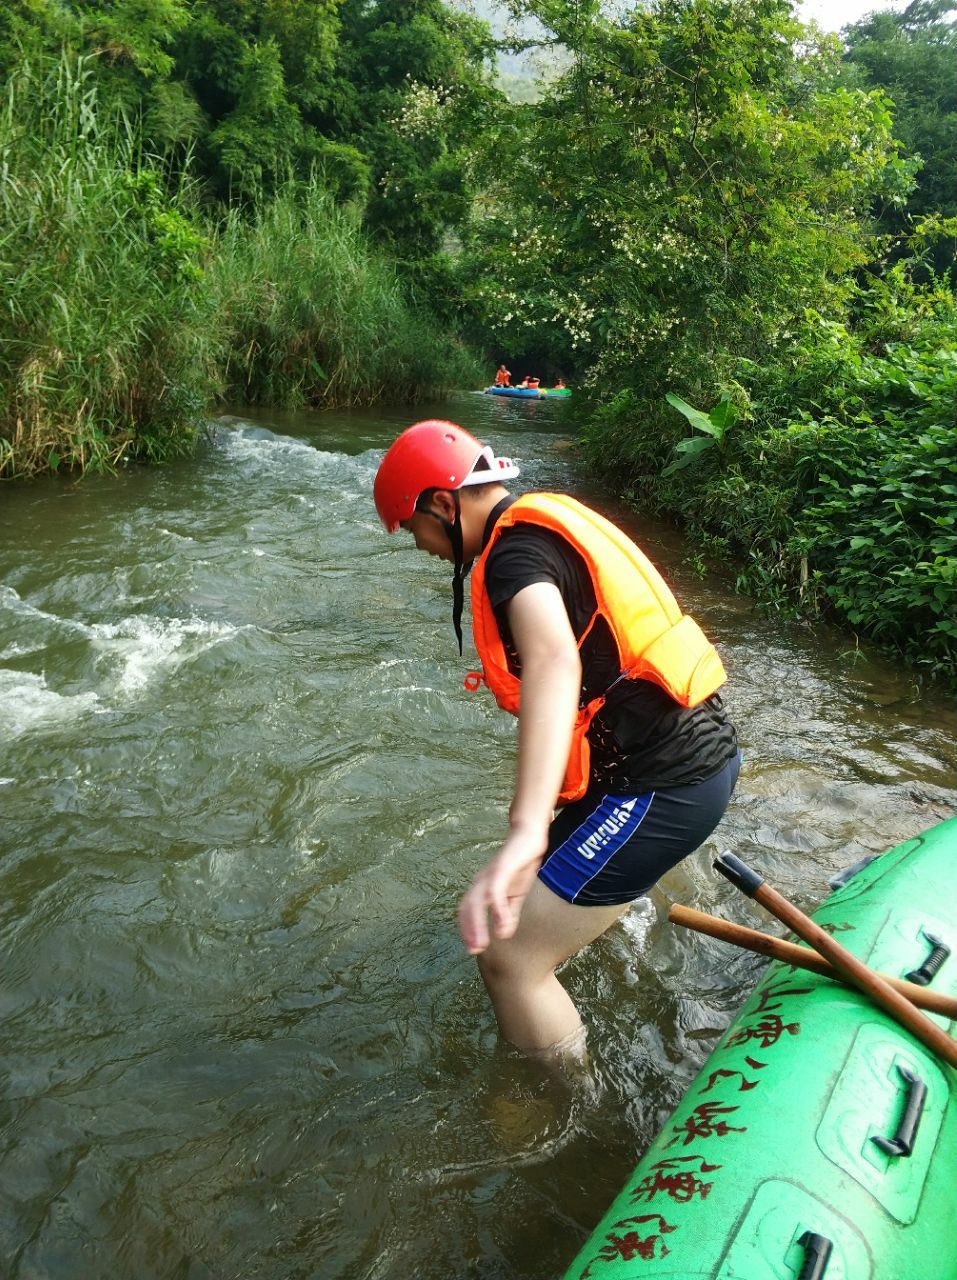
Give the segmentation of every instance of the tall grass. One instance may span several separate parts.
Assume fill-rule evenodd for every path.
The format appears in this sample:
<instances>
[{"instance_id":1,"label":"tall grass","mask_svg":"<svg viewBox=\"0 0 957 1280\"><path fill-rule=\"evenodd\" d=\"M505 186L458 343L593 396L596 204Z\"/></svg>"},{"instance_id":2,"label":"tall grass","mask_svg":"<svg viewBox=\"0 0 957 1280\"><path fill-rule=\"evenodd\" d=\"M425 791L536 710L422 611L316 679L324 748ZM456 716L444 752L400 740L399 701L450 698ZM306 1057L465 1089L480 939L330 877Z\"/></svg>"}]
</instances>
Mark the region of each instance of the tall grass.
<instances>
[{"instance_id":1,"label":"tall grass","mask_svg":"<svg viewBox=\"0 0 957 1280\"><path fill-rule=\"evenodd\" d=\"M474 385L483 374L474 357L428 315L414 311L394 265L372 251L354 213L340 208L316 181L303 188L289 187L251 216L231 209L215 239L208 277L225 339L224 377L227 395L236 400L288 405L358 405L385 399L408 401L457 386Z\"/></svg>"},{"instance_id":2,"label":"tall grass","mask_svg":"<svg viewBox=\"0 0 957 1280\"><path fill-rule=\"evenodd\" d=\"M203 241L183 211L186 192L165 193L159 173L139 151L133 131L120 115L108 117L100 110L88 63L65 57L51 69L23 65L9 81L0 111L0 436L0 475L23 475L64 466L97 470L113 466L123 457L165 458L190 449L201 410L216 385L210 359L208 296L200 287Z\"/></svg>"},{"instance_id":3,"label":"tall grass","mask_svg":"<svg viewBox=\"0 0 957 1280\"><path fill-rule=\"evenodd\" d=\"M158 162L142 153L133 125L99 103L88 61L65 56L53 68L22 65L8 83L0 107L0 478L62 468L109 470L122 459L165 460L191 451L201 419L225 399L287 405L337 406L407 400L478 381L482 370L461 344L410 305L395 267L371 250L354 214L337 207L318 182L285 190L253 211L229 208L218 222L202 214L188 177L171 184Z\"/></svg>"}]
</instances>

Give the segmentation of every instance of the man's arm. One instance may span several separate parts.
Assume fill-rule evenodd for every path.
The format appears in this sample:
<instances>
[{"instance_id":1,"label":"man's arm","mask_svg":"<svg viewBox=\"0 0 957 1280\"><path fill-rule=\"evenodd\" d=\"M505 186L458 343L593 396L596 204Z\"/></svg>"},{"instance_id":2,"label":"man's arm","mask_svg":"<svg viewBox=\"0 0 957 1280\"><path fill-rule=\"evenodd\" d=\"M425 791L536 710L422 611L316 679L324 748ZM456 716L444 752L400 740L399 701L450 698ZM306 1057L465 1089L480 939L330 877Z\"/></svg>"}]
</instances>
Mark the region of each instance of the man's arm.
<instances>
[{"instance_id":1,"label":"man's arm","mask_svg":"<svg viewBox=\"0 0 957 1280\"><path fill-rule=\"evenodd\" d=\"M509 834L496 855L477 876L459 904L459 922L463 939L470 953L479 953L489 944L489 912L495 938L509 938L516 930L521 909L547 846L549 824L565 773L581 689L581 659L560 591L553 583L538 582L521 589L505 606L512 638L522 666L517 778L509 815Z\"/></svg>"}]
</instances>

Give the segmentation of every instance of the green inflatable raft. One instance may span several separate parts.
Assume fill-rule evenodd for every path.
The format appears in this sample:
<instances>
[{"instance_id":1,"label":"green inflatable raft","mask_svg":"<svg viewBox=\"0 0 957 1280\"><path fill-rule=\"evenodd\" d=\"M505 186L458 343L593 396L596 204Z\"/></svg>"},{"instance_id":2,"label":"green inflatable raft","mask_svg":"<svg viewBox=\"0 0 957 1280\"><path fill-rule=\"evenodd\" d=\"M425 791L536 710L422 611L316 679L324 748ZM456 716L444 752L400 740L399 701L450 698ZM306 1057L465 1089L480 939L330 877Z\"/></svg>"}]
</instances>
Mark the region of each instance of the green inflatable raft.
<instances>
[{"instance_id":1,"label":"green inflatable raft","mask_svg":"<svg viewBox=\"0 0 957 1280\"><path fill-rule=\"evenodd\" d=\"M774 961L566 1275L566 1280L948 1280L957 1277L957 1074L866 997L826 978ZM857 870L824 901L812 918L873 969L918 981L931 980L934 991L957 995L957 911L957 817L879 856ZM953 1031L946 1017L928 1014L942 1029Z\"/></svg>"}]
</instances>

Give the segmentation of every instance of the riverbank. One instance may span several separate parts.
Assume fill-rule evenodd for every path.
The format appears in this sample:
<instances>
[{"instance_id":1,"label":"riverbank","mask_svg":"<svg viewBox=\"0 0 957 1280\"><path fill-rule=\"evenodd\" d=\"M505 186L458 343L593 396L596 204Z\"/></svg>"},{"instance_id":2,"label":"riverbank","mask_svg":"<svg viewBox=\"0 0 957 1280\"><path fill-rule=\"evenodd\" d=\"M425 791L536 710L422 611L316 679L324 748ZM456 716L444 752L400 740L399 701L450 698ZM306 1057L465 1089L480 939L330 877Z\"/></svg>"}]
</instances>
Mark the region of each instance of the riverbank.
<instances>
[{"instance_id":1,"label":"riverbank","mask_svg":"<svg viewBox=\"0 0 957 1280\"><path fill-rule=\"evenodd\" d=\"M906 262L861 294L853 323L836 323L812 312L794 332L790 348L763 365L741 359L711 401L692 407L675 396L626 391L594 413L582 432L586 457L636 508L676 520L690 537L699 566L734 567L738 588L781 616L830 620L847 631L849 652L864 639L903 661L917 680L932 679L957 687L957 621L952 608L957 584L957 299L947 284L916 284Z\"/></svg>"},{"instance_id":2,"label":"riverbank","mask_svg":"<svg viewBox=\"0 0 957 1280\"><path fill-rule=\"evenodd\" d=\"M481 366L456 337L410 300L395 264L369 244L356 211L336 203L317 180L288 185L256 205L231 206L225 213L205 206L186 165L174 182L159 160L144 154L135 131L121 116L103 109L86 59L66 59L45 74L25 64L11 80L0 114L2 261L7 305L0 312L0 479L62 470L103 471L129 460L164 461L191 454L201 423L224 401L337 407L416 399L482 380Z\"/></svg>"}]
</instances>

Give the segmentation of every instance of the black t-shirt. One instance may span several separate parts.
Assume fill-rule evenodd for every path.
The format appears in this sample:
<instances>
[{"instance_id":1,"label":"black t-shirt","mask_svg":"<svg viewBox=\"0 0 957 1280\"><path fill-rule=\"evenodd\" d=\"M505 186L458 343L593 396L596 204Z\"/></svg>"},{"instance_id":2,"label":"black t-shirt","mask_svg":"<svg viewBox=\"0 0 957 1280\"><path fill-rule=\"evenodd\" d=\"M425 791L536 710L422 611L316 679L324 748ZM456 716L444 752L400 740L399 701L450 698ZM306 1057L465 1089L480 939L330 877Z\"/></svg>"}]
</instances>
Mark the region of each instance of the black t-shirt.
<instances>
[{"instance_id":1,"label":"black t-shirt","mask_svg":"<svg viewBox=\"0 0 957 1280\"><path fill-rule=\"evenodd\" d=\"M737 750L734 730L717 693L694 708L683 708L659 685L643 679L626 679L613 686L587 732L591 748L591 782L606 786L613 793L627 794L697 783L715 775ZM553 583L560 590L576 640L580 640L596 609L594 589L584 560L571 544L553 531L529 524L516 524L502 531L486 562L485 583L512 671L520 677L520 665L507 622L505 605L523 588L539 581ZM599 618L581 646L583 684L580 705L605 692L620 673L617 645L604 618Z\"/></svg>"}]
</instances>

